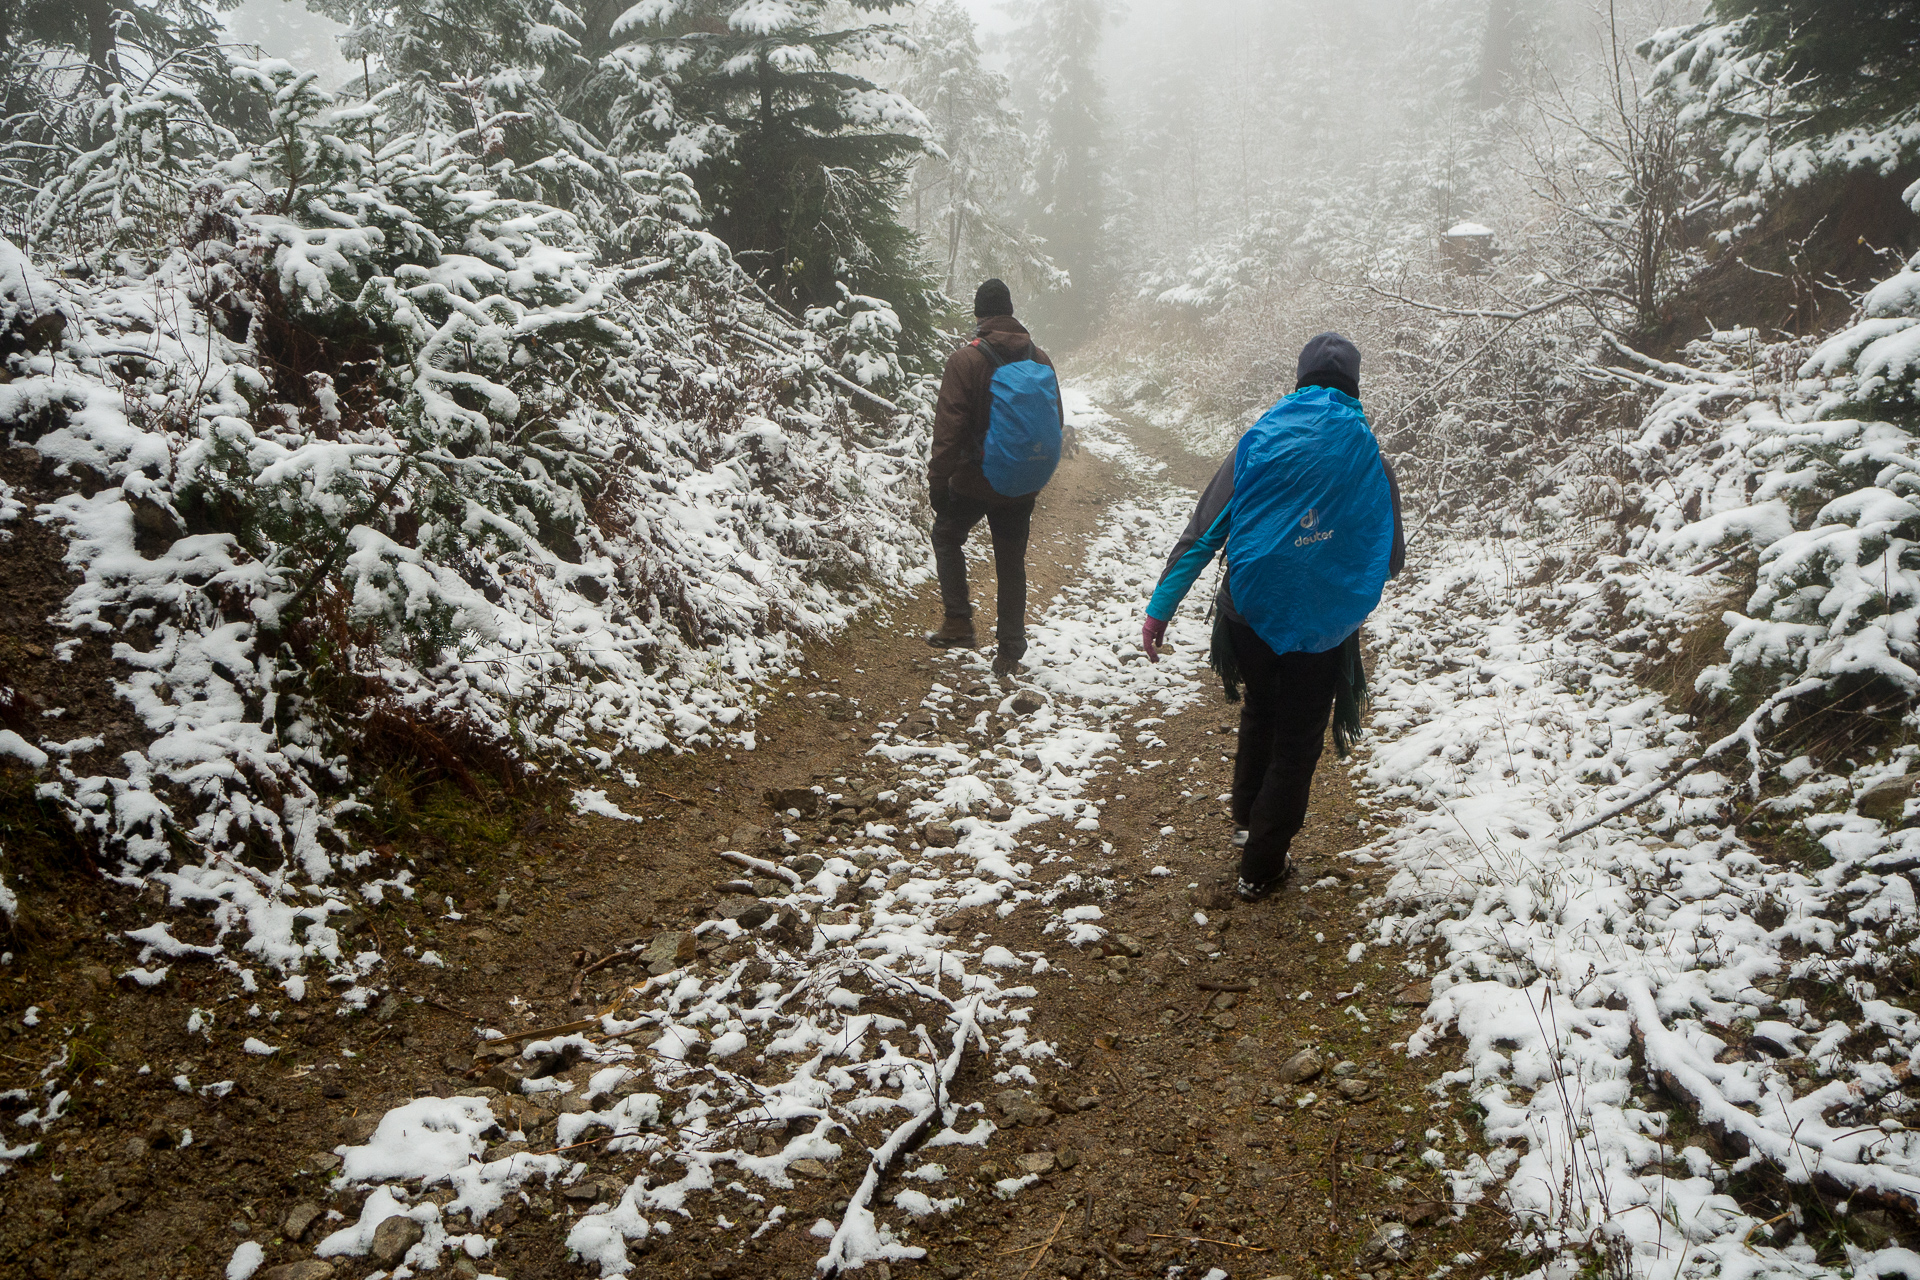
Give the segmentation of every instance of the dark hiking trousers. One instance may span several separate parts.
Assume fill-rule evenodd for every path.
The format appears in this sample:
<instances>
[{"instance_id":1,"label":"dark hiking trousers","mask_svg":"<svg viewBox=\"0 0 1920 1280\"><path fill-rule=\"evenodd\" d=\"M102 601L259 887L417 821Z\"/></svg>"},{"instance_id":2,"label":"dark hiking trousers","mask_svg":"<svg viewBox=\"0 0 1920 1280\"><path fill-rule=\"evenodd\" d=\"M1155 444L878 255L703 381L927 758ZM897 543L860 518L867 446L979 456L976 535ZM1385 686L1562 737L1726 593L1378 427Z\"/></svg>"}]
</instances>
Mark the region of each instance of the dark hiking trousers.
<instances>
[{"instance_id":1,"label":"dark hiking trousers","mask_svg":"<svg viewBox=\"0 0 1920 1280\"><path fill-rule=\"evenodd\" d=\"M1305 822L1312 780L1330 717L1338 676L1340 649L1318 654L1295 652L1277 654L1243 623L1228 621L1229 635L1244 684L1231 802L1234 825L1250 831L1241 859L1240 879L1253 886L1263 886L1284 873L1291 842Z\"/></svg>"},{"instance_id":2,"label":"dark hiking trousers","mask_svg":"<svg viewBox=\"0 0 1920 1280\"><path fill-rule=\"evenodd\" d=\"M952 494L941 511L936 513L932 529L932 540L945 615L951 618L973 617L964 548L968 535L983 517L989 524L997 581L996 641L1002 646L1024 647L1027 585L1025 561L1035 497L994 505Z\"/></svg>"}]
</instances>

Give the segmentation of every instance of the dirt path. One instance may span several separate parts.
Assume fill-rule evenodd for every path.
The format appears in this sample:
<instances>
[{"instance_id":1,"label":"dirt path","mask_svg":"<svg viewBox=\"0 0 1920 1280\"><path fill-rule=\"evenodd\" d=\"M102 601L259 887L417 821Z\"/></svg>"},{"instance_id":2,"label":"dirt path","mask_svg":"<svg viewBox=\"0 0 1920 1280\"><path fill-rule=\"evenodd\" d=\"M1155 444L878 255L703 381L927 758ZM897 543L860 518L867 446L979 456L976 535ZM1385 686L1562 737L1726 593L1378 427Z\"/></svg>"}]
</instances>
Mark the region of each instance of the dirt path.
<instances>
[{"instance_id":1,"label":"dirt path","mask_svg":"<svg viewBox=\"0 0 1920 1280\"><path fill-rule=\"evenodd\" d=\"M717 854L735 848L774 858L831 850L846 833L845 815L774 822L762 796L778 787L873 793L898 783L898 771L868 750L876 722L911 721L937 683L952 690L953 713L921 735L936 743L1000 700L963 657L937 655L918 640L938 611L926 587L812 653L807 675L773 691L758 712L758 749L647 760L609 794L642 824L568 815L557 805L515 818L453 795L422 804L390 855L413 865L421 892L410 902L391 897L351 923L386 955L393 995L363 1018L342 1019L262 990L247 1013L207 974L136 993L111 980L126 954L108 939L131 918L106 890L70 905L97 924L72 951L23 955L9 972L15 987L40 993L33 1026L9 1003L4 1050L13 1065L46 1062L79 1026L100 1085L70 1102L100 1124L0 1181L0 1272L38 1277L212 1276L244 1237L261 1242L269 1268L306 1260L326 1229L287 1221L304 1203L354 1216L350 1193L327 1188L337 1145L365 1142L382 1114L414 1097L470 1090L499 1067L474 1059L473 1027L558 1028L621 1001L646 970L619 950L710 919L738 871ZM1166 1274L1171 1263L1240 1276L1424 1272L1489 1232L1474 1219L1451 1226L1435 1201L1452 1199L1418 1161L1430 1125L1454 1124L1397 1051L1425 998L1390 954L1349 955L1381 867L1344 854L1367 840L1367 815L1329 750L1288 891L1260 906L1197 913L1192 888L1231 868L1225 807L1233 713L1213 688L1198 706L1132 735L1092 785L1102 804L1097 835L1043 825L1035 833L1079 857L1035 866L1030 884L1054 909L1097 903L1109 936L1083 950L1066 946L1041 913L964 909L941 927L1051 962L1032 982L1031 1034L1052 1043L1016 1116L977 1057L965 1062L953 1094L988 1106L1000 1129L984 1147L952 1147L942 1194L965 1202L911 1230L930 1258L891 1269L943 1278ZM787 1196L788 1216L746 1241L692 1221L634 1247L641 1275L807 1276L822 1247L806 1225L842 1212L863 1164L846 1158ZM1135 481L1084 450L1044 496L1034 522L1033 613L1079 578L1085 548ZM594 1274L567 1259L567 1231L609 1184L588 1182L501 1209L473 1227L496 1240L488 1259L447 1258L448 1274L531 1277ZM1131 437L1184 485L1202 484L1214 465L1135 423ZM556 1148L559 1116L506 1097L495 1106L524 1107L528 1150ZM284 1049L268 1058L238 1050L251 1017ZM335 1258L306 1277L371 1275L373 1259ZM694 967L722 965L739 950L706 937ZM993 1184L1025 1169L1040 1180L1004 1200ZM976 563L975 600L992 601L991 564ZM202 1001L221 1038L187 1029ZM1288 1060L1318 1067L1310 1079L1284 1080Z\"/></svg>"}]
</instances>

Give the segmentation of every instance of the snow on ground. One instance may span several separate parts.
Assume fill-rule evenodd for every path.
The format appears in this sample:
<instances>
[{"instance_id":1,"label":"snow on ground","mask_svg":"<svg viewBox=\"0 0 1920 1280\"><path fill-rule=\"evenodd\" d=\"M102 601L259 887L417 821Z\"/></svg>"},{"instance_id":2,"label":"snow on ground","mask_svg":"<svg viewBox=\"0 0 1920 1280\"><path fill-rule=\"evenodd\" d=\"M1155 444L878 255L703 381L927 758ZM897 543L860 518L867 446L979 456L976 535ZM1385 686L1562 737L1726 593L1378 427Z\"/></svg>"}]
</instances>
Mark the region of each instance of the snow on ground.
<instances>
[{"instance_id":1,"label":"snow on ground","mask_svg":"<svg viewBox=\"0 0 1920 1280\"><path fill-rule=\"evenodd\" d=\"M989 667L979 654L944 655L917 724L882 722L873 736L872 767L896 780L879 798L900 807L898 822L873 822L824 852L771 861L729 854L747 874L711 921L649 943L650 975L588 1029L514 1044L511 1071L465 1096L417 1099L387 1114L368 1144L343 1149L342 1181L369 1191L360 1219L322 1242L320 1253L364 1253L381 1218L407 1212L426 1226L407 1263L420 1270L454 1248L482 1258L492 1245L477 1224L507 1199L551 1186L593 1186L592 1208L574 1223L567 1246L611 1276L634 1269L629 1245L672 1230L720 1231L744 1240L778 1228L812 1232L822 1270L919 1256L914 1224L964 1203L939 1164L942 1146L988 1143L996 1130L983 1098L957 1097L948 1088L965 1053L987 1054L997 1090L1034 1085L1055 1057L1043 1030L1031 1024L1032 977L1048 971L1045 955L997 946L990 930L954 931L946 921L961 910L1046 912L1045 931L1076 947L1103 937L1098 906L1052 907L1069 888L1100 885L1097 867L1107 853L1094 789L1129 739L1152 747L1154 725L1199 697L1205 633L1197 610L1174 626L1174 653L1153 667L1136 650L1134 621L1193 497L1150 478L1159 467L1133 450L1081 395L1071 402L1084 445L1135 474L1142 492L1109 508L1074 585L1048 604L1030 632L1027 675L991 711L952 720L956 686L986 683ZM833 1161L858 1161L867 1171L839 1221L792 1222L783 1194ZM557 1113L553 1150L531 1152L524 1142L538 1115ZM459 1194L445 1209L418 1193L444 1184ZM1044 863L1069 868L1043 885L1030 877ZM1011 1197L1034 1179L1007 1178L994 1193ZM1024 693L1041 705L1022 714L1013 705ZM459 1209L469 1230L440 1225Z\"/></svg>"},{"instance_id":2,"label":"snow on ground","mask_svg":"<svg viewBox=\"0 0 1920 1280\"><path fill-rule=\"evenodd\" d=\"M1441 544L1372 619L1377 657L1371 757L1356 770L1398 814L1396 829L1370 847L1398 869L1383 900L1368 904L1374 944L1400 944L1431 956L1433 1002L1406 1050L1449 1067L1438 1088L1462 1090L1484 1111L1488 1156L1433 1152L1464 1201L1494 1195L1522 1224L1516 1244L1599 1251L1632 1276L1829 1275L1814 1256L1832 1228L1814 1212L1761 1223L1728 1195L1728 1181L1755 1166L1838 1197L1865 1240L1877 1204L1920 1204L1920 1146L1898 1117L1912 1106L1899 1090L1920 1058L1920 1021L1899 997L1915 930L1914 892L1900 871L1920 864L1920 835L1849 813L1807 819L1819 856L1791 861L1748 846L1723 824L1756 803L1736 754L1721 761L1738 776L1703 769L1632 813L1563 840L1558 836L1683 764L1698 746L1685 720L1631 677L1633 657L1604 648L1602 585L1540 572L1543 548L1518 540ZM1707 590L1700 577L1634 566L1639 612L1675 617ZM1789 816L1850 783L1816 775L1804 757L1779 770L1794 791L1760 803ZM1672 1097L1656 1097L1637 1060L1693 1102L1698 1117L1683 1123ZM1853 1273L1913 1258L1851 1250ZM1854 777L1858 789L1906 766L1904 761Z\"/></svg>"}]
</instances>

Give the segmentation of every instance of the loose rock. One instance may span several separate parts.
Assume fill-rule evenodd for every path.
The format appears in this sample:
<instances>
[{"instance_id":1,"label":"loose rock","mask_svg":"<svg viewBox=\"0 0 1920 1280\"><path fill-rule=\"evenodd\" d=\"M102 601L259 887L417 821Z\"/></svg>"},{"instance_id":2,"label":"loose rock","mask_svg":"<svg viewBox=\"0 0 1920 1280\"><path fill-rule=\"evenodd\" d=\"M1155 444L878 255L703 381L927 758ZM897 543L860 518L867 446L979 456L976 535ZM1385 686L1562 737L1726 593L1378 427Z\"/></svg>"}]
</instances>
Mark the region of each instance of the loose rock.
<instances>
[{"instance_id":1,"label":"loose rock","mask_svg":"<svg viewBox=\"0 0 1920 1280\"><path fill-rule=\"evenodd\" d=\"M792 1161L787 1167L789 1172L798 1176L815 1180L825 1180L832 1177L832 1172L828 1165L817 1159L803 1158Z\"/></svg>"},{"instance_id":2,"label":"loose rock","mask_svg":"<svg viewBox=\"0 0 1920 1280\"><path fill-rule=\"evenodd\" d=\"M1014 697L1011 704L1011 709L1016 713L1022 715L1029 715L1041 709L1045 704L1043 699L1031 691L1024 690Z\"/></svg>"},{"instance_id":3,"label":"loose rock","mask_svg":"<svg viewBox=\"0 0 1920 1280\"><path fill-rule=\"evenodd\" d=\"M409 1217L395 1215L385 1219L376 1227L370 1249L370 1256L382 1266L392 1267L398 1264L410 1248L422 1239L424 1232L422 1224Z\"/></svg>"},{"instance_id":4,"label":"loose rock","mask_svg":"<svg viewBox=\"0 0 1920 1280\"><path fill-rule=\"evenodd\" d=\"M1324 1060L1316 1050L1309 1048L1299 1051L1282 1064L1275 1075L1282 1084L1301 1084L1316 1078L1325 1068Z\"/></svg>"},{"instance_id":5,"label":"loose rock","mask_svg":"<svg viewBox=\"0 0 1920 1280\"><path fill-rule=\"evenodd\" d=\"M1403 1223L1389 1222L1381 1226L1367 1242L1362 1251L1363 1258L1370 1261L1402 1262L1408 1260L1414 1252L1414 1239L1410 1230Z\"/></svg>"},{"instance_id":6,"label":"loose rock","mask_svg":"<svg viewBox=\"0 0 1920 1280\"><path fill-rule=\"evenodd\" d=\"M293 1205L284 1217L282 1225L282 1234L286 1239L297 1242L303 1240L313 1224L324 1212L323 1207L317 1203L309 1201L301 1201Z\"/></svg>"},{"instance_id":7,"label":"loose rock","mask_svg":"<svg viewBox=\"0 0 1920 1280\"><path fill-rule=\"evenodd\" d=\"M1056 1165L1055 1153L1044 1151L1021 1154L1017 1161L1018 1166L1024 1173L1032 1175L1044 1175L1053 1171Z\"/></svg>"},{"instance_id":8,"label":"loose rock","mask_svg":"<svg viewBox=\"0 0 1920 1280\"><path fill-rule=\"evenodd\" d=\"M1009 1123L1013 1125L1049 1125L1055 1117L1054 1111L1036 1099L1030 1092L1022 1090L1005 1090L995 1096L995 1104Z\"/></svg>"},{"instance_id":9,"label":"loose rock","mask_svg":"<svg viewBox=\"0 0 1920 1280\"><path fill-rule=\"evenodd\" d=\"M260 1274L260 1280L328 1280L335 1275L335 1269L331 1263L315 1259L307 1259L270 1268Z\"/></svg>"},{"instance_id":10,"label":"loose rock","mask_svg":"<svg viewBox=\"0 0 1920 1280\"><path fill-rule=\"evenodd\" d=\"M930 848L953 848L957 842L957 833L951 824L943 821L937 821L926 824L923 834L926 845Z\"/></svg>"}]
</instances>

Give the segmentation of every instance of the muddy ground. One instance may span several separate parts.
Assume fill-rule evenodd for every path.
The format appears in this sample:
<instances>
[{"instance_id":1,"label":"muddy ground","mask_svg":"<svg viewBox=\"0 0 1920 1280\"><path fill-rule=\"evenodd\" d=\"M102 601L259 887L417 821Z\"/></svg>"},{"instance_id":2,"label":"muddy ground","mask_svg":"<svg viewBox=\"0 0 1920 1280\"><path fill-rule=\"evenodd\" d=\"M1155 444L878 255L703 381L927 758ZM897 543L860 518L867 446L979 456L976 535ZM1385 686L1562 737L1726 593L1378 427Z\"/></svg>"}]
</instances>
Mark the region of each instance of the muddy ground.
<instances>
[{"instance_id":1,"label":"muddy ground","mask_svg":"<svg viewBox=\"0 0 1920 1280\"><path fill-rule=\"evenodd\" d=\"M885 785L889 765L866 754L865 721L919 704L935 680L981 699L989 692L974 656L934 653L918 637L938 621L934 593L922 589L811 652L807 676L768 691L754 752L705 752L642 762L639 786L607 789L642 825L569 815L556 799L383 783L384 850L422 876L419 897L366 908L353 926L386 956L397 998L350 1018L270 989L240 997L225 974L179 962L162 988L134 988L117 979L134 955L122 932L147 920L124 890L87 874L85 859L12 791L6 831L8 881L33 908L0 972L0 1088L37 1091L47 1068L70 1080L70 1118L55 1124L41 1153L0 1176L0 1274L50 1278L218 1276L243 1237L265 1246L268 1268L310 1258L317 1230L293 1240L287 1212L301 1202L352 1211L326 1188L336 1146L364 1138L379 1114L410 1097L470 1086L476 1027L555 1027L607 1007L638 970L616 964L577 979L582 962L704 918L735 871L716 856L744 829L766 823L769 787ZM1507 1224L1486 1206L1460 1210L1420 1156L1435 1129L1457 1153L1473 1119L1427 1086L1451 1062L1445 1052L1410 1063L1396 1048L1416 1024L1427 993L1390 950L1347 961L1382 865L1345 856L1377 833L1344 764L1326 756L1288 890L1261 905L1196 911L1196 895L1231 868L1225 805L1234 711L1213 691L1207 705L1170 719L1151 758L1201 760L1195 774L1141 768L1148 750L1135 742L1101 781L1105 924L1139 941L1138 954L1075 953L1039 933L1035 915L954 921L1009 947L1058 957L1034 1005L1034 1033L1056 1044L1066 1066L1041 1076L1051 1118L1003 1128L986 1148L947 1161L970 1191L967 1206L916 1231L929 1259L866 1272L985 1278L1199 1275L1218 1265L1236 1277L1425 1275L1451 1259L1460 1277L1507 1269ZM1030 561L1035 614L1075 574L1080 551L1129 480L1084 451L1041 499ZM800 1226L769 1233L742 1255L694 1223L647 1249L636 1275L809 1276L818 1245ZM567 1226L588 1204L536 1196L486 1267L513 1280L589 1274L565 1255ZM795 1224L831 1215L861 1169L855 1160L793 1201ZM1136 443L1166 461L1175 480L1197 486L1214 466L1135 424ZM1003 1203L984 1189L1038 1151L1055 1155L1044 1182ZM256 1025L285 1049L263 1058L228 1047ZM858 699L862 719L831 719L808 691ZM1288 1084L1282 1066L1309 1047L1322 1062L1315 1078ZM369 1259L335 1259L333 1276L354 1280L378 1270ZM997 1088L974 1065L956 1087L985 1099ZM187 1029L196 1009L212 1019L221 1047ZM991 564L977 562L975 599L992 601ZM23 619L8 644L44 646ZM811 843L829 835L818 820L796 828ZM225 1098L198 1092L231 1079Z\"/></svg>"}]
</instances>

